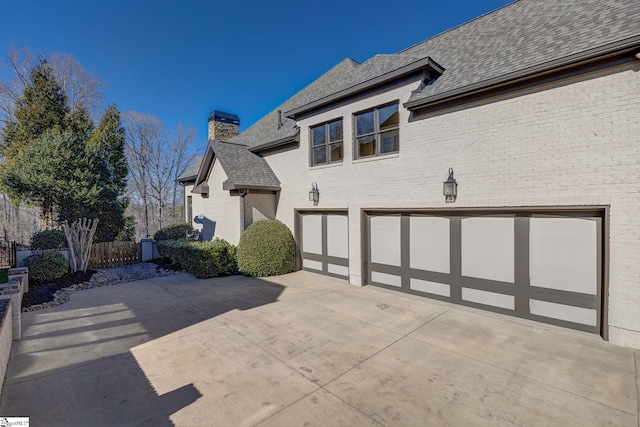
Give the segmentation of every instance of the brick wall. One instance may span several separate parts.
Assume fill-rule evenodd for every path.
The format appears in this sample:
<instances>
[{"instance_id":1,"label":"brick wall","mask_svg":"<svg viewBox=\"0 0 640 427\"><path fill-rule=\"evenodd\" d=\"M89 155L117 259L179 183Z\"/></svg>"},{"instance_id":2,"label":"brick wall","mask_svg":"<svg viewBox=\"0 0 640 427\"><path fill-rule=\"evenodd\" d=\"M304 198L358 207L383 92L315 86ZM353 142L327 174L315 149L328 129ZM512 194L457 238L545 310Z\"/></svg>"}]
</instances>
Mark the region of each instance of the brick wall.
<instances>
[{"instance_id":1,"label":"brick wall","mask_svg":"<svg viewBox=\"0 0 640 427\"><path fill-rule=\"evenodd\" d=\"M277 217L293 230L294 209L315 209L307 196L313 182L318 182L321 200L316 209L340 208L349 210L349 231L350 283L361 285L361 209L382 208L441 208L609 205L609 214L609 339L614 343L640 349L640 113L640 74L636 62L603 71L590 73L421 117L414 117L400 106L400 153L372 159L353 160L352 113L393 101L405 102L416 87L416 82L299 121L300 148L265 157L282 183L277 206ZM236 244L240 235L238 198L221 189L225 177L221 167L215 165L209 183L211 193L208 199L193 197L193 214L204 213L217 220L216 235ZM309 126L344 117L344 162L338 165L309 168ZM456 204L445 204L441 186L451 166L459 182Z\"/></svg>"},{"instance_id":2,"label":"brick wall","mask_svg":"<svg viewBox=\"0 0 640 427\"><path fill-rule=\"evenodd\" d=\"M293 229L293 210L314 208L307 196L313 182L317 182L320 190L320 202L317 208L349 208L350 282L361 285L360 218L362 208L431 208L610 205L610 292L608 300L609 310L610 340L618 344L640 348L640 145L640 77L635 63L558 82L428 116L410 118L410 113L400 107L400 154L369 160L353 160L352 113L393 100L406 101L415 83L300 121L300 149L266 157L282 184L277 217ZM344 117L345 159L341 165L309 168L309 126L340 117ZM459 184L457 201L454 205L444 203L442 185L451 166Z\"/></svg>"}]
</instances>

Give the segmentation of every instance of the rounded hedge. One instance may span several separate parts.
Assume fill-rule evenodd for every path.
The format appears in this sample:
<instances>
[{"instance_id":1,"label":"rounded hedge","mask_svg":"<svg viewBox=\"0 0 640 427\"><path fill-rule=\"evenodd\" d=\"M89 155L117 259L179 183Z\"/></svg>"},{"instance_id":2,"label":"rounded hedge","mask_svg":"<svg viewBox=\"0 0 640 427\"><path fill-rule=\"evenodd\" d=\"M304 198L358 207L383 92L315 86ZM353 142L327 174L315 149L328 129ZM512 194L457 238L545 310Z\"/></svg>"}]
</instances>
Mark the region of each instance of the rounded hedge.
<instances>
[{"instance_id":1,"label":"rounded hedge","mask_svg":"<svg viewBox=\"0 0 640 427\"><path fill-rule=\"evenodd\" d=\"M178 266L184 270L193 274L199 278L208 278L229 275L237 272L236 248L225 240L217 238L212 241L167 240L158 242L158 249L161 255L166 258L170 258L171 263Z\"/></svg>"},{"instance_id":2,"label":"rounded hedge","mask_svg":"<svg viewBox=\"0 0 640 427\"><path fill-rule=\"evenodd\" d=\"M29 270L29 282L35 284L43 284L57 279L65 275L69 270L69 262L65 256L58 252L44 252L32 255L27 258L27 266Z\"/></svg>"},{"instance_id":3,"label":"rounded hedge","mask_svg":"<svg viewBox=\"0 0 640 427\"><path fill-rule=\"evenodd\" d=\"M261 277L285 274L294 270L295 264L295 246L294 239L289 228L278 220L260 220L249 226L241 236L237 251L238 268L245 275L257 277Z\"/></svg>"},{"instance_id":4,"label":"rounded hedge","mask_svg":"<svg viewBox=\"0 0 640 427\"><path fill-rule=\"evenodd\" d=\"M167 240L173 240L190 239L195 236L195 232L192 225L189 223L177 223L162 228L154 233L152 237L157 242Z\"/></svg>"},{"instance_id":5,"label":"rounded hedge","mask_svg":"<svg viewBox=\"0 0 640 427\"><path fill-rule=\"evenodd\" d=\"M63 230L47 230L36 233L31 237L30 244L32 250L36 250L59 249L68 247L65 234Z\"/></svg>"}]
</instances>

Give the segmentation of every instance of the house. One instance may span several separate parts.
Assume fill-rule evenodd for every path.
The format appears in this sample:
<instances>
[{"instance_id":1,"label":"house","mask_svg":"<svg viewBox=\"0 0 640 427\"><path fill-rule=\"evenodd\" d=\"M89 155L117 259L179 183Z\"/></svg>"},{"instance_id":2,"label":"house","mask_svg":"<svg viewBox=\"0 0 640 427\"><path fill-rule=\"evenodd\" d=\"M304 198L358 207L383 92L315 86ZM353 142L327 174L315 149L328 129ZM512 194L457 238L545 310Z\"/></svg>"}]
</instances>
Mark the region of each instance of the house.
<instances>
[{"instance_id":1,"label":"house","mask_svg":"<svg viewBox=\"0 0 640 427\"><path fill-rule=\"evenodd\" d=\"M220 237L236 244L243 229L260 218L277 218L289 226L296 236L300 268L344 279L354 285L372 285L597 334L614 343L640 349L640 3L636 0L520 0L396 53L377 55L362 63L345 59L238 136L238 117L215 110L210 117L210 140L201 162L178 179L186 186L188 219L203 229L207 238Z\"/></svg>"}]
</instances>

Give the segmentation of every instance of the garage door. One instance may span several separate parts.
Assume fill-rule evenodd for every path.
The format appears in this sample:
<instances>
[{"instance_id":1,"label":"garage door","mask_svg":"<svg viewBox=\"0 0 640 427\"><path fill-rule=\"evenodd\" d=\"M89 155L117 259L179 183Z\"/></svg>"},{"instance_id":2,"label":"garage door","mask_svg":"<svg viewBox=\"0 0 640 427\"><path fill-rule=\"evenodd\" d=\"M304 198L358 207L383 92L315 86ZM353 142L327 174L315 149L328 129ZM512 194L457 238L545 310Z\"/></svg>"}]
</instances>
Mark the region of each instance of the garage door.
<instances>
[{"instance_id":1,"label":"garage door","mask_svg":"<svg viewBox=\"0 0 640 427\"><path fill-rule=\"evenodd\" d=\"M302 269L334 277L349 280L348 239L348 217L347 212L298 212L296 239L300 250Z\"/></svg>"},{"instance_id":2,"label":"garage door","mask_svg":"<svg viewBox=\"0 0 640 427\"><path fill-rule=\"evenodd\" d=\"M543 322L599 334L601 327L603 251L602 246L602 212L566 211L549 213L516 212L496 214L460 213L445 214L411 213L366 213L365 272L369 284Z\"/></svg>"}]
</instances>

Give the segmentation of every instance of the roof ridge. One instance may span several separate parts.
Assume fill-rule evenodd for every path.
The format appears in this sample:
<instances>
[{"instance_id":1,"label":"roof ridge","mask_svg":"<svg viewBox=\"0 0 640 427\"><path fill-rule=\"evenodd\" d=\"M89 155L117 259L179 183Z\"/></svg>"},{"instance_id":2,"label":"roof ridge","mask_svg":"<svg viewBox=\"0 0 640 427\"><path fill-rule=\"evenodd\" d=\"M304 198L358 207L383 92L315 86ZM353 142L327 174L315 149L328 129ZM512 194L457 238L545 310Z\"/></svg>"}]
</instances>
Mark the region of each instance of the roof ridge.
<instances>
[{"instance_id":1,"label":"roof ridge","mask_svg":"<svg viewBox=\"0 0 640 427\"><path fill-rule=\"evenodd\" d=\"M249 147L245 144L235 142L213 139L209 142L216 142L221 143L238 146Z\"/></svg>"}]
</instances>

